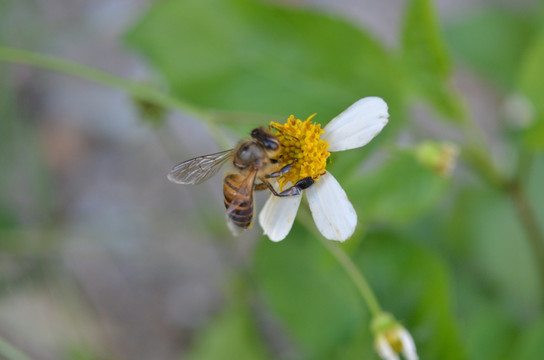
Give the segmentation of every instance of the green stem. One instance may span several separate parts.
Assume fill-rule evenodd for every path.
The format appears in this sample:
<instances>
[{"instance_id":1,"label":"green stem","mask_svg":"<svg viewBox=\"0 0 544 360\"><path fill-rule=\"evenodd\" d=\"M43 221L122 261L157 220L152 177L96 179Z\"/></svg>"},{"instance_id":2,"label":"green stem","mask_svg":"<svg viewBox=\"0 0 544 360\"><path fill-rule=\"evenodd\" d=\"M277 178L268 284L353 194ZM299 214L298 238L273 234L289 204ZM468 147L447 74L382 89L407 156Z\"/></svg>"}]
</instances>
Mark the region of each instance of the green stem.
<instances>
[{"instance_id":1,"label":"green stem","mask_svg":"<svg viewBox=\"0 0 544 360\"><path fill-rule=\"evenodd\" d=\"M380 306L371 288L366 279L353 262L339 246L326 239L321 236L318 236L321 242L339 262L351 278L370 310L373 316L379 315L382 311Z\"/></svg>"},{"instance_id":2,"label":"green stem","mask_svg":"<svg viewBox=\"0 0 544 360\"><path fill-rule=\"evenodd\" d=\"M484 133L471 116L466 113L461 122L461 129L466 139L467 143L461 154L484 180L497 188L503 188L508 181L503 175L499 173L491 160L491 157L486 150L489 147L485 141L486 137Z\"/></svg>"},{"instance_id":3,"label":"green stem","mask_svg":"<svg viewBox=\"0 0 544 360\"><path fill-rule=\"evenodd\" d=\"M349 256L336 244L331 241L324 238L315 227L308 210L303 208L306 211L300 211L299 218L302 224L318 238L322 244L336 259L346 272L352 281L368 307L373 317L375 317L383 312L376 297L369 284L361 271L357 267Z\"/></svg>"},{"instance_id":4,"label":"green stem","mask_svg":"<svg viewBox=\"0 0 544 360\"><path fill-rule=\"evenodd\" d=\"M518 160L518 166L515 174L510 178L500 173L491 160L490 156L483 148L480 140L484 138L484 134L476 125L475 121L467 116L463 120L462 128L468 143L466 148L464 154L468 162L473 168L483 179L496 188L509 196L516 210L520 223L524 230L535 260L538 270L541 282L544 282L544 236L540 227L538 220L526 194L523 184L523 179L527 174L530 168L532 156L527 150L523 150Z\"/></svg>"},{"instance_id":5,"label":"green stem","mask_svg":"<svg viewBox=\"0 0 544 360\"><path fill-rule=\"evenodd\" d=\"M203 112L199 109L166 94L162 93L144 85L136 84L132 82L105 72L76 63L53 57L22 50L5 47L0 46L0 61L30 65L82 78L125 91L135 98L146 101L164 108L186 111L202 116Z\"/></svg>"},{"instance_id":6,"label":"green stem","mask_svg":"<svg viewBox=\"0 0 544 360\"><path fill-rule=\"evenodd\" d=\"M16 348L9 343L4 339L0 336L0 355L1 357L6 359L7 360L32 360L32 359Z\"/></svg>"},{"instance_id":7,"label":"green stem","mask_svg":"<svg viewBox=\"0 0 544 360\"><path fill-rule=\"evenodd\" d=\"M489 157L478 145L473 144L467 146L461 153L467 162L483 180L490 184L497 189L504 189L509 181L506 177L499 173L489 158Z\"/></svg>"},{"instance_id":8,"label":"green stem","mask_svg":"<svg viewBox=\"0 0 544 360\"><path fill-rule=\"evenodd\" d=\"M130 81L102 71L76 63L54 57L18 49L0 46L0 62L8 62L33 66L81 78L117 89L124 91L133 98L142 101L167 109L190 113L205 122L217 143L224 145L224 138L217 136L217 126L214 120L222 114L218 111L206 111L179 100L177 98L154 89L145 85L134 83Z\"/></svg>"},{"instance_id":9,"label":"green stem","mask_svg":"<svg viewBox=\"0 0 544 360\"><path fill-rule=\"evenodd\" d=\"M514 181L507 189L510 196L517 211L521 223L524 229L533 253L539 273L541 282L544 282L544 238L537 219L524 189L519 181Z\"/></svg>"}]
</instances>

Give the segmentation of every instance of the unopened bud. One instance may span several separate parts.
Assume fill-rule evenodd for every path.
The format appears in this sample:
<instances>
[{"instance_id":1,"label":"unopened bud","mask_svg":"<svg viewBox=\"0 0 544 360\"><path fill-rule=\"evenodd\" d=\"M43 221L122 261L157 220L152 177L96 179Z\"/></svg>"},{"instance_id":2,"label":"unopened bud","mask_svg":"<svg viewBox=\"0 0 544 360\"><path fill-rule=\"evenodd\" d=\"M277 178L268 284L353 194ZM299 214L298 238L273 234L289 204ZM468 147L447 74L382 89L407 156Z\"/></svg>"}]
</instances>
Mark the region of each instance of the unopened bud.
<instances>
[{"instance_id":1,"label":"unopened bud","mask_svg":"<svg viewBox=\"0 0 544 360\"><path fill-rule=\"evenodd\" d=\"M503 104L502 108L503 116L510 127L517 130L522 130L528 128L536 122L535 113L535 109L532 102L526 97L520 94L514 94L507 97Z\"/></svg>"},{"instance_id":2,"label":"unopened bud","mask_svg":"<svg viewBox=\"0 0 544 360\"><path fill-rule=\"evenodd\" d=\"M425 141L418 145L415 150L416 156L420 163L444 177L449 177L454 169L459 152L458 146L449 142L441 142Z\"/></svg>"},{"instance_id":3,"label":"unopened bud","mask_svg":"<svg viewBox=\"0 0 544 360\"><path fill-rule=\"evenodd\" d=\"M396 320L391 314L386 313L382 313L375 317L372 323L372 327L375 337L375 346L376 350L382 359L387 360L399 360L399 355L402 354L406 360L418 360L415 344L413 339L409 332L401 325Z\"/></svg>"}]
</instances>

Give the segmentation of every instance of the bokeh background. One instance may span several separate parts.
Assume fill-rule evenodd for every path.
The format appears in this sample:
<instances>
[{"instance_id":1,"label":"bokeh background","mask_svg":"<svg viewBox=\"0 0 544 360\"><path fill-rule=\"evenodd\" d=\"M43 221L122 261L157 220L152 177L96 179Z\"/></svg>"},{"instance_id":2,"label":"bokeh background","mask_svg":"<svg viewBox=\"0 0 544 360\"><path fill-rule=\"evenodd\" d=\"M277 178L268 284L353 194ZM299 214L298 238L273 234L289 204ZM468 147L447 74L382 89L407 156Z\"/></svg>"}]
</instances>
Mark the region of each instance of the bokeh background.
<instances>
[{"instance_id":1,"label":"bokeh background","mask_svg":"<svg viewBox=\"0 0 544 360\"><path fill-rule=\"evenodd\" d=\"M392 312L413 334L422 359L537 359L544 351L543 272L538 272L544 220L544 107L544 13L540 1L307 0L299 1L1 0L0 5L0 45L46 54L95 68L181 99L181 109L164 109L130 93L86 79L6 60L5 51L0 56L0 336L35 359L375 359L369 313L343 270L307 229L297 223L286 240L276 245L263 236L259 226L234 239L225 227L220 175L200 186L177 186L167 181L166 172L181 160L227 148L254 127L295 115L301 119L314 113L323 124L360 97L381 95L390 105L390 125L367 147L333 156L331 168L357 208L359 223L355 236L342 246L369 280L385 310ZM450 141L462 151L452 176L440 173L417 155L422 141ZM259 207L268 195L258 194Z\"/></svg>"}]
</instances>

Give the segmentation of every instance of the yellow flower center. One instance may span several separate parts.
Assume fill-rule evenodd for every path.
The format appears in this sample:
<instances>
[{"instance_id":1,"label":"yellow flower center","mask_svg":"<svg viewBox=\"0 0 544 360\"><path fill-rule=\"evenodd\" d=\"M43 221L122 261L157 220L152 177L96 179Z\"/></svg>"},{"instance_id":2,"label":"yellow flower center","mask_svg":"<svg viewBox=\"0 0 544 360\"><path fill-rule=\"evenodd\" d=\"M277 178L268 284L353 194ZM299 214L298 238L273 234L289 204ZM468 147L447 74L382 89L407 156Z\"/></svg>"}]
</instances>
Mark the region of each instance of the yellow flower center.
<instances>
[{"instance_id":1,"label":"yellow flower center","mask_svg":"<svg viewBox=\"0 0 544 360\"><path fill-rule=\"evenodd\" d=\"M392 330L385 333L385 337L391 348L396 354L400 354L403 350L403 344L399 336L397 328Z\"/></svg>"},{"instance_id":2,"label":"yellow flower center","mask_svg":"<svg viewBox=\"0 0 544 360\"><path fill-rule=\"evenodd\" d=\"M271 121L270 126L277 131L277 135L282 147L281 153L283 165L291 164L291 169L285 174L277 179L281 190L288 183L294 184L298 181L304 178L310 177L315 180L325 173L326 161L330 154L327 150L329 146L328 142L324 141L321 136L324 132L320 125L309 121L316 115L314 114L304 121L297 119L292 115L288 118L285 124L281 124Z\"/></svg>"}]
</instances>

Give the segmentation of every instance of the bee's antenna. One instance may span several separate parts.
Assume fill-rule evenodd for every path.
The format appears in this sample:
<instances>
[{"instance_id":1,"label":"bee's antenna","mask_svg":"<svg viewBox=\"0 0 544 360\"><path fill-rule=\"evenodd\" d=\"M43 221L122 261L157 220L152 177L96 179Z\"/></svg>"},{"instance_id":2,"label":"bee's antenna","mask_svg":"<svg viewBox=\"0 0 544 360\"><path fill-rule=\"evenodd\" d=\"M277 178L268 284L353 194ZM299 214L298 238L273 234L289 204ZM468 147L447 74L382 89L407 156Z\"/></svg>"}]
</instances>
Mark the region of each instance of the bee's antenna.
<instances>
[{"instance_id":1,"label":"bee's antenna","mask_svg":"<svg viewBox=\"0 0 544 360\"><path fill-rule=\"evenodd\" d=\"M269 129L272 129L276 131L281 134L281 135L285 137L289 137L293 138L297 140L299 140L298 138L294 136L289 134L285 134L280 128L275 125L271 125L273 124L269 125Z\"/></svg>"}]
</instances>

